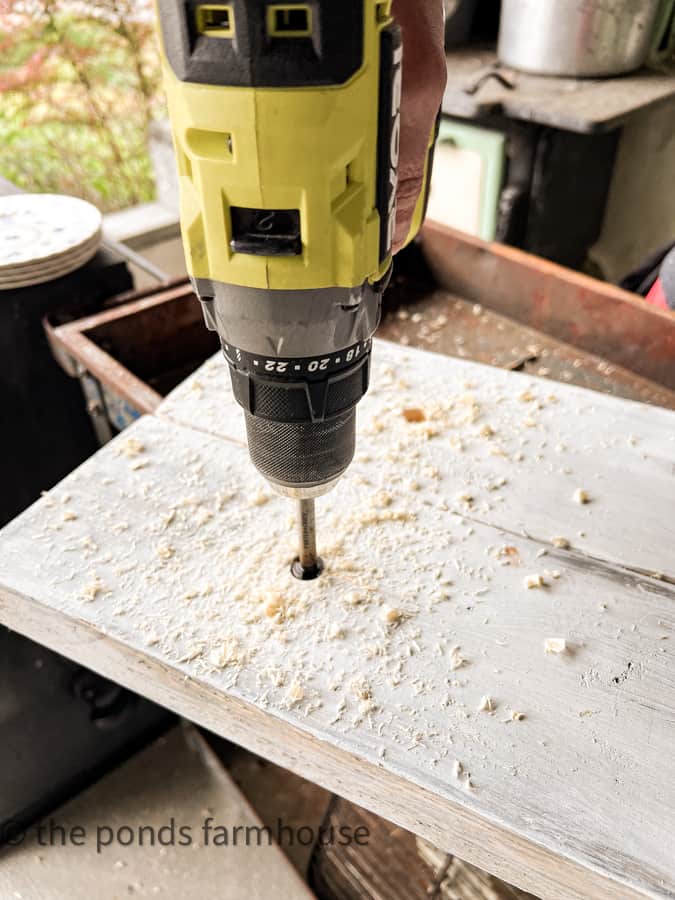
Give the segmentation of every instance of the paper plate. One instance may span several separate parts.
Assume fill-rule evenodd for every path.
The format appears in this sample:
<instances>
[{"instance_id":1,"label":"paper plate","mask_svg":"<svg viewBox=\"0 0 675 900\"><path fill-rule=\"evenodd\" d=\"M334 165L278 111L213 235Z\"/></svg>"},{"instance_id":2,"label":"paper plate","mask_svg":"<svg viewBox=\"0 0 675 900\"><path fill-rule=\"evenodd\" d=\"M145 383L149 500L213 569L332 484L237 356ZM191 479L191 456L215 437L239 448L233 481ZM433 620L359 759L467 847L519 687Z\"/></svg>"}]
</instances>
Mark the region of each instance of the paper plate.
<instances>
[{"instance_id":1,"label":"paper plate","mask_svg":"<svg viewBox=\"0 0 675 900\"><path fill-rule=\"evenodd\" d=\"M6 266L0 267L0 280L6 277L13 278L17 276L28 272L52 268L61 266L69 260L81 255L92 248L96 249L100 246L101 240L101 233L97 232L92 238L65 253L50 256L44 259L39 259L11 266Z\"/></svg>"},{"instance_id":2,"label":"paper plate","mask_svg":"<svg viewBox=\"0 0 675 900\"><path fill-rule=\"evenodd\" d=\"M13 270L5 270L0 273L0 291L29 286L60 278L85 265L96 253L100 245L100 235L98 240L89 243L76 252L42 265L28 266Z\"/></svg>"},{"instance_id":3,"label":"paper plate","mask_svg":"<svg viewBox=\"0 0 675 900\"><path fill-rule=\"evenodd\" d=\"M100 212L91 204L78 198L48 194L19 194L0 197L0 282L28 278L29 271L49 277L50 268L62 275L83 264L80 258L88 253L92 256L100 242L102 219Z\"/></svg>"}]
</instances>

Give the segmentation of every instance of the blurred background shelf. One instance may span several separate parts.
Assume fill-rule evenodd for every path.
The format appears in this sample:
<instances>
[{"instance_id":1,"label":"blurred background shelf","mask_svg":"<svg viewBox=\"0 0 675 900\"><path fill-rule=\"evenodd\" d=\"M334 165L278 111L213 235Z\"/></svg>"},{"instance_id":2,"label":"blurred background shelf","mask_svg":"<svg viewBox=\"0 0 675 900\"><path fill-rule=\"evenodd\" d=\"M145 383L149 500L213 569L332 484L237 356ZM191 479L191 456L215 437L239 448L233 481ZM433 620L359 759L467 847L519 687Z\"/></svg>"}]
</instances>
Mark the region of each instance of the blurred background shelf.
<instances>
[{"instance_id":1,"label":"blurred background shelf","mask_svg":"<svg viewBox=\"0 0 675 900\"><path fill-rule=\"evenodd\" d=\"M565 78L528 74L500 65L494 48L470 45L450 49L447 54L448 79L442 106L445 115L474 119L497 115L585 134L607 132L626 124L633 116L675 99L675 78L673 69L659 72L644 68L633 74L609 78Z\"/></svg>"}]
</instances>

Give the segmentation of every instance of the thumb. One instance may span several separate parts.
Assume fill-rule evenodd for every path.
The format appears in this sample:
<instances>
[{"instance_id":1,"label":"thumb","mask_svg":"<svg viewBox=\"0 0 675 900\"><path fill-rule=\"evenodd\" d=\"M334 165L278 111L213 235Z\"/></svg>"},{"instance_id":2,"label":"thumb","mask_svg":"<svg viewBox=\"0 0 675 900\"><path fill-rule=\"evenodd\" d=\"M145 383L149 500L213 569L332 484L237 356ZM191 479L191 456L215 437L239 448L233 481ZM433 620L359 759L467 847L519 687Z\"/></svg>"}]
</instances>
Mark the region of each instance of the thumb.
<instances>
[{"instance_id":1,"label":"thumb","mask_svg":"<svg viewBox=\"0 0 675 900\"><path fill-rule=\"evenodd\" d=\"M440 106L446 81L446 66L444 46L444 21L442 0L393 0L392 14L401 28L403 45L400 145L396 221L393 246L393 253L401 248L409 231L418 196L423 189L424 169L429 141Z\"/></svg>"}]
</instances>

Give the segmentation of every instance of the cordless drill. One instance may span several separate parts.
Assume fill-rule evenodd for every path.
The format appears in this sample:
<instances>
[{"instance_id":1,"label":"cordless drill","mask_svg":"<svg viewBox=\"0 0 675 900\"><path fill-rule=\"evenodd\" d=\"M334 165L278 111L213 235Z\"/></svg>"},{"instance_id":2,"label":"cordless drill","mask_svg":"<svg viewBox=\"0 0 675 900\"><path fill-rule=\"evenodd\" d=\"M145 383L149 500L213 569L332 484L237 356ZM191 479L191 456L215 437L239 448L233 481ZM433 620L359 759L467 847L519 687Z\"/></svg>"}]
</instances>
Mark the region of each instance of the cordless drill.
<instances>
[{"instance_id":1,"label":"cordless drill","mask_svg":"<svg viewBox=\"0 0 675 900\"><path fill-rule=\"evenodd\" d=\"M203 3L192 0L158 0L165 87L179 171L182 236L189 273L209 328L218 333L230 371L235 398L244 409L250 458L274 489L300 501L300 553L293 570L298 577L314 578L321 570L314 539L314 499L333 487L354 457L356 406L368 388L372 336L379 322L382 294L390 275L398 162L402 53L401 34L390 15L391 0L310 0L301 4L255 0ZM409 238L415 234L423 217L425 197L420 196Z\"/></svg>"}]
</instances>

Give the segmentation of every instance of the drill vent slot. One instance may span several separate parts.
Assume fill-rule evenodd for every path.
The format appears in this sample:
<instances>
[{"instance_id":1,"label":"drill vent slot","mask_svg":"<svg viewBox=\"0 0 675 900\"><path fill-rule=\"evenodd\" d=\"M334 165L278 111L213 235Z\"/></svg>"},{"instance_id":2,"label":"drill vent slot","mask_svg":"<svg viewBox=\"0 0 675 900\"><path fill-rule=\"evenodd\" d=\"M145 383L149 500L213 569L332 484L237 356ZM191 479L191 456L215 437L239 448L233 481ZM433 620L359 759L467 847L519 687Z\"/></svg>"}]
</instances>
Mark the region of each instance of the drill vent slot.
<instances>
[{"instance_id":1,"label":"drill vent slot","mask_svg":"<svg viewBox=\"0 0 675 900\"><path fill-rule=\"evenodd\" d=\"M195 17L197 32L209 37L222 38L233 38L235 33L233 9L230 5L214 4L200 4L196 9Z\"/></svg>"},{"instance_id":2,"label":"drill vent slot","mask_svg":"<svg viewBox=\"0 0 675 900\"><path fill-rule=\"evenodd\" d=\"M378 24L386 22L391 18L391 0L376 0L375 7L375 20Z\"/></svg>"},{"instance_id":3,"label":"drill vent slot","mask_svg":"<svg viewBox=\"0 0 675 900\"><path fill-rule=\"evenodd\" d=\"M232 137L230 133L191 128L186 131L186 144L191 154L196 157L209 160L220 161L230 161L233 157L233 148Z\"/></svg>"},{"instance_id":4,"label":"drill vent slot","mask_svg":"<svg viewBox=\"0 0 675 900\"><path fill-rule=\"evenodd\" d=\"M304 4L272 4L267 7L267 32L269 37L278 38L293 38L312 37L312 12L309 6Z\"/></svg>"}]
</instances>

